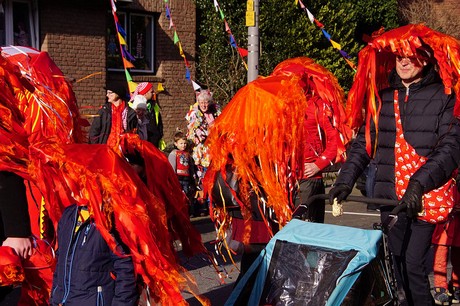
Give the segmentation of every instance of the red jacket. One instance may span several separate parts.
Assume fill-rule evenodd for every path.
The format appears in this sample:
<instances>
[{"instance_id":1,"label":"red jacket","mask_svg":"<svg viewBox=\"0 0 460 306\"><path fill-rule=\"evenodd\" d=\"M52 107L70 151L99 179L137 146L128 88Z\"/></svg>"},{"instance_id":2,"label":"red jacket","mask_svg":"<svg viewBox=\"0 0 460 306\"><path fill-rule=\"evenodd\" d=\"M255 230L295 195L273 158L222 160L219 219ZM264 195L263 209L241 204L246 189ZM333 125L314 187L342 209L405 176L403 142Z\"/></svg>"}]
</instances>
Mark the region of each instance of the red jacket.
<instances>
[{"instance_id":1,"label":"red jacket","mask_svg":"<svg viewBox=\"0 0 460 306\"><path fill-rule=\"evenodd\" d=\"M334 162L337 155L337 151L339 139L339 134L336 128L332 124L332 114L330 108L321 99L314 97L309 100L309 106L306 110L304 124L306 142L304 151L305 163L315 163L319 169L322 170L326 167ZM321 178L321 171L319 171L313 178Z\"/></svg>"}]
</instances>

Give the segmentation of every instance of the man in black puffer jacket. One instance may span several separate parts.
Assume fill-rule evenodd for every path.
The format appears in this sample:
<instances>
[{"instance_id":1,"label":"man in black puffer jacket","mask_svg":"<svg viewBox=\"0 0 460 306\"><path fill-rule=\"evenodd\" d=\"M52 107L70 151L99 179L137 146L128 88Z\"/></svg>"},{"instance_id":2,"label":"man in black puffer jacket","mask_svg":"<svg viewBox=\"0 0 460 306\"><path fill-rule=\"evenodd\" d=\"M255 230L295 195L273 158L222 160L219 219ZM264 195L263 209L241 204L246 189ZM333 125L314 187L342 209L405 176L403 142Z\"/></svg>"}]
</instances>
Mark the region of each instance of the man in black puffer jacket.
<instances>
[{"instance_id":1,"label":"man in black puffer jacket","mask_svg":"<svg viewBox=\"0 0 460 306\"><path fill-rule=\"evenodd\" d=\"M433 51L423 40L423 33L434 33L431 29L418 25L408 25L388 32L374 39L360 54L360 63L354 85L349 95L350 109L360 109L362 103L351 99L368 98L368 115L375 110L375 118L370 117L369 124L361 128L352 146L347 160L344 164L334 185L329 194L331 202L335 198L340 201L345 199L350 193L353 185L372 158L376 168L374 188L374 197L398 200L407 207L407 211L401 215L389 234L390 249L393 255L398 286L398 293L401 305L434 305L428 277L427 260L435 223L445 220L452 207L452 177L460 161L460 125L454 115L455 95L445 93L445 88L435 67L445 68L447 63L440 63L439 53L434 60ZM376 107L372 110L373 90L374 81L383 80L378 68L393 67L389 77L389 87L381 91L376 98ZM439 194L433 195L435 188L444 188L442 201L436 200ZM382 207L382 220L385 219L391 209ZM366 86L371 89L360 96L360 91ZM460 48L454 41L446 39L446 43L453 43L453 47ZM429 201L430 197L435 199L432 207ZM447 35L435 32L442 37Z\"/></svg>"}]
</instances>

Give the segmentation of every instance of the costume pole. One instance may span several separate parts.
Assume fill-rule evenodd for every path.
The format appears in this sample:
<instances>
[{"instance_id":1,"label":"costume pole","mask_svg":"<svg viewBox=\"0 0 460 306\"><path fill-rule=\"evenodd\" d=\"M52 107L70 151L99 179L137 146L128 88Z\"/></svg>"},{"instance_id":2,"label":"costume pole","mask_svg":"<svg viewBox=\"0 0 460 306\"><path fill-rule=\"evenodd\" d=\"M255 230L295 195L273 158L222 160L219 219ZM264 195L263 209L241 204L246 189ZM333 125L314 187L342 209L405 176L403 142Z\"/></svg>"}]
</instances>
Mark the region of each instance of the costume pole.
<instances>
[{"instance_id":1,"label":"costume pole","mask_svg":"<svg viewBox=\"0 0 460 306\"><path fill-rule=\"evenodd\" d=\"M258 22L259 16L259 0L247 0L246 25L248 28L248 83L254 80L258 77L259 53L259 26Z\"/></svg>"}]
</instances>

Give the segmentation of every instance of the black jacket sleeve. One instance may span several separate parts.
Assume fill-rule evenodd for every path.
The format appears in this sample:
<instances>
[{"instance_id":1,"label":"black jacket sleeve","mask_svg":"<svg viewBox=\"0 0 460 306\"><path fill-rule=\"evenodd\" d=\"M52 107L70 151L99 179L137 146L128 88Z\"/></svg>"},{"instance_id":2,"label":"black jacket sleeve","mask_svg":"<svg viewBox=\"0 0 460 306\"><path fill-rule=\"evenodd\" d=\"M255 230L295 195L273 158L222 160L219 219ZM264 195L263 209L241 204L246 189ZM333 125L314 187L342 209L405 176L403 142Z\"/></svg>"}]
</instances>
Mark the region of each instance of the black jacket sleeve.
<instances>
[{"instance_id":1,"label":"black jacket sleeve","mask_svg":"<svg viewBox=\"0 0 460 306\"><path fill-rule=\"evenodd\" d=\"M102 111L100 110L99 109L98 114L93 120L89 131L89 143L92 144L96 144L100 142L98 140L101 134L102 130Z\"/></svg>"},{"instance_id":2,"label":"black jacket sleeve","mask_svg":"<svg viewBox=\"0 0 460 306\"><path fill-rule=\"evenodd\" d=\"M14 173L1 171L0 174L0 238L2 242L9 237L29 237L31 234L30 219L28 211L28 207L26 194L26 190L23 179Z\"/></svg>"}]
</instances>

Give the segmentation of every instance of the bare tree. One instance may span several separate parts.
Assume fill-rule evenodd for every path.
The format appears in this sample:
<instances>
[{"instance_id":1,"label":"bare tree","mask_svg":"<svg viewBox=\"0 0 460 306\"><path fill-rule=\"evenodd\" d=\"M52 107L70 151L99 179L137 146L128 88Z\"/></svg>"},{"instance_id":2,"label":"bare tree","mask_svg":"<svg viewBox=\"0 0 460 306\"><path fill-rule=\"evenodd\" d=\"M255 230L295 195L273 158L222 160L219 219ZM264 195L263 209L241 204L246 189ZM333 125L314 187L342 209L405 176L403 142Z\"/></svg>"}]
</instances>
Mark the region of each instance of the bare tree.
<instances>
[{"instance_id":1,"label":"bare tree","mask_svg":"<svg viewBox=\"0 0 460 306\"><path fill-rule=\"evenodd\" d=\"M460 38L460 24L458 21L458 12L451 10L449 7L441 5L444 3L434 0L415 0L411 1L408 1L401 5L400 12L403 19L410 23L422 23L431 28L440 32L451 35L457 38Z\"/></svg>"}]
</instances>

